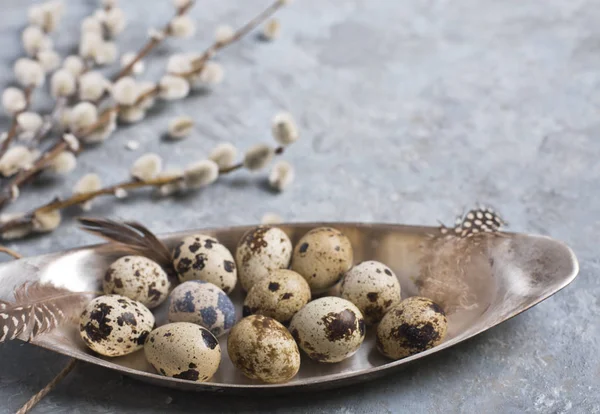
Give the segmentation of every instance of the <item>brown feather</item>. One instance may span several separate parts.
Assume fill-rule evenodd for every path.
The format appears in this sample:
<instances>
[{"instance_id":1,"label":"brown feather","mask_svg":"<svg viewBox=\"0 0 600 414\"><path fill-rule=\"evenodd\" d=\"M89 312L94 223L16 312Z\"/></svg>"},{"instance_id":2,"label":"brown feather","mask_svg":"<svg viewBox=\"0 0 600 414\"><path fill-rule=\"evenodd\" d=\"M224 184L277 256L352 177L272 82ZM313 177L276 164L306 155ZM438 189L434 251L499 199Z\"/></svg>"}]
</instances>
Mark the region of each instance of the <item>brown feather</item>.
<instances>
[{"instance_id":1,"label":"brown feather","mask_svg":"<svg viewBox=\"0 0 600 414\"><path fill-rule=\"evenodd\" d=\"M26 338L30 341L39 335L46 333L79 316L84 306L95 294L94 292L73 292L66 289L38 282L26 282L16 288L14 292L15 299L14 303L0 301L0 342L14 339L18 337Z\"/></svg>"},{"instance_id":2,"label":"brown feather","mask_svg":"<svg viewBox=\"0 0 600 414\"><path fill-rule=\"evenodd\" d=\"M149 230L144 226L136 222L118 222L113 220L102 218L79 218L83 230L98 236L114 244L117 250L127 254L141 255L155 261L164 267L168 269L172 267L172 258L170 250Z\"/></svg>"}]
</instances>

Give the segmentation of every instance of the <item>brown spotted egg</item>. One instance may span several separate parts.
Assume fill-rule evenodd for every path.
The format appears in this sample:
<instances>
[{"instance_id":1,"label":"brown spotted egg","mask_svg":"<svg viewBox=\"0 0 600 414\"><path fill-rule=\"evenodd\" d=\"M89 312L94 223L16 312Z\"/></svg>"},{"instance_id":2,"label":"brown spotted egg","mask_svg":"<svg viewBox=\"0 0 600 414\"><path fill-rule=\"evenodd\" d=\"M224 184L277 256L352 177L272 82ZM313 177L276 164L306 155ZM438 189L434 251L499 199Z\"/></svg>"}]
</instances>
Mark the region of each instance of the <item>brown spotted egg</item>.
<instances>
[{"instance_id":1,"label":"brown spotted egg","mask_svg":"<svg viewBox=\"0 0 600 414\"><path fill-rule=\"evenodd\" d=\"M291 380L298 372L300 365L300 354L296 343L286 328L274 319L261 315L252 315L243 319L233 327L228 337L228 354L233 364L247 377L269 383L281 383Z\"/></svg>"},{"instance_id":2,"label":"brown spotted egg","mask_svg":"<svg viewBox=\"0 0 600 414\"><path fill-rule=\"evenodd\" d=\"M151 309L161 304L168 296L170 287L170 283L166 272L155 262L143 256L124 256L112 263L105 274L103 281L103 290L105 294L118 294L140 302Z\"/></svg>"},{"instance_id":3,"label":"brown spotted egg","mask_svg":"<svg viewBox=\"0 0 600 414\"><path fill-rule=\"evenodd\" d=\"M365 261L355 266L347 272L342 280L341 289L341 297L348 300L357 306L361 311L364 316L367 325L375 324L380 321L386 312L392 307L399 303L401 299L401 289L400 284L395 274L385 265L376 261Z\"/></svg>"},{"instance_id":4,"label":"brown spotted egg","mask_svg":"<svg viewBox=\"0 0 600 414\"><path fill-rule=\"evenodd\" d=\"M235 323L236 319L234 306L230 298L220 289L212 283L205 282L197 280L182 283L173 290L169 298L169 308L168 317L170 322L188 322L198 324L210 330L213 335L219 336L229 331Z\"/></svg>"},{"instance_id":5,"label":"brown spotted egg","mask_svg":"<svg viewBox=\"0 0 600 414\"><path fill-rule=\"evenodd\" d=\"M221 359L221 350L217 339L205 328L195 324L184 322L165 324L151 332L144 347L144 352L147 360L158 372L165 376L199 382L205 382L213 376L219 367Z\"/></svg>"},{"instance_id":6,"label":"brown spotted egg","mask_svg":"<svg viewBox=\"0 0 600 414\"><path fill-rule=\"evenodd\" d=\"M285 269L279 269L273 271L267 276L255 283L248 293L244 302L243 313L244 317L253 314L259 314L271 317L282 323L288 324L296 312L297 312L310 301L311 297L310 287L304 278L296 272Z\"/></svg>"},{"instance_id":7,"label":"brown spotted egg","mask_svg":"<svg viewBox=\"0 0 600 414\"><path fill-rule=\"evenodd\" d=\"M352 266L353 258L353 250L349 239L342 233L335 229L327 227L320 227L310 231L300 239L294 250L291 269L301 274L307 281L313 294L323 293L338 282L346 271Z\"/></svg>"},{"instance_id":8,"label":"brown spotted egg","mask_svg":"<svg viewBox=\"0 0 600 414\"><path fill-rule=\"evenodd\" d=\"M237 272L234 260L229 250L215 238L207 235L198 234L193 236L188 237L182 240L173 251L174 266L179 276L179 280L183 282L191 280L200 280L214 284L228 294L232 292L237 282Z\"/></svg>"},{"instance_id":9,"label":"brown spotted egg","mask_svg":"<svg viewBox=\"0 0 600 414\"><path fill-rule=\"evenodd\" d=\"M387 357L396 360L427 350L441 343L447 333L447 320L444 311L435 303L425 297L409 297L388 311L379 324L377 331L377 347L380 352Z\"/></svg>"},{"instance_id":10,"label":"brown spotted egg","mask_svg":"<svg viewBox=\"0 0 600 414\"><path fill-rule=\"evenodd\" d=\"M154 326L155 320L150 310L140 303L120 295L108 295L98 297L89 302L82 313L80 320L80 334L83 340L88 347L99 354L112 357L125 355L141 349L147 337Z\"/></svg>"},{"instance_id":11,"label":"brown spotted egg","mask_svg":"<svg viewBox=\"0 0 600 414\"><path fill-rule=\"evenodd\" d=\"M359 309L349 301L336 297L324 297L310 302L297 313L292 319L289 329L299 346L314 361L332 363L341 361L353 355L359 348L365 337L365 322Z\"/></svg>"},{"instance_id":12,"label":"brown spotted egg","mask_svg":"<svg viewBox=\"0 0 600 414\"><path fill-rule=\"evenodd\" d=\"M292 245L288 236L280 229L276 227L260 226L246 232L239 241L236 251L236 261L239 271L240 282L243 288L247 293L257 281L266 276L272 271L277 269L288 268L292 252Z\"/></svg>"}]
</instances>

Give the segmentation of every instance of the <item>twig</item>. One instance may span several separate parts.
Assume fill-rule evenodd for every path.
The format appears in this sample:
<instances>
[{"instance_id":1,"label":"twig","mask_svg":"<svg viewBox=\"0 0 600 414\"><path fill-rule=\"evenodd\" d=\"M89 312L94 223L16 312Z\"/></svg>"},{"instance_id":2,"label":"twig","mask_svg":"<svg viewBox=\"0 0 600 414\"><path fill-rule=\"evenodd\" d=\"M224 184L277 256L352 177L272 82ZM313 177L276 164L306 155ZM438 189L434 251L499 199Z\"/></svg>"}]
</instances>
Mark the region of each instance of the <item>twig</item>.
<instances>
[{"instance_id":1,"label":"twig","mask_svg":"<svg viewBox=\"0 0 600 414\"><path fill-rule=\"evenodd\" d=\"M22 255L15 251L4 246L0 245L0 252L11 256L15 259L19 259L23 257Z\"/></svg>"},{"instance_id":2,"label":"twig","mask_svg":"<svg viewBox=\"0 0 600 414\"><path fill-rule=\"evenodd\" d=\"M17 134L18 128L18 123L17 119L19 115L27 110L30 104L31 100L31 96L33 92L34 88L31 86L29 86L24 89L26 103L25 107L21 110L15 113L12 119L11 126L4 140L0 146L0 158L5 154L9 147L12 141Z\"/></svg>"},{"instance_id":3,"label":"twig","mask_svg":"<svg viewBox=\"0 0 600 414\"><path fill-rule=\"evenodd\" d=\"M76 365L78 361L74 358L71 358L65 367L43 388L29 400L18 410L16 414L26 414L34 407L48 394L57 386L59 382L67 376L73 369Z\"/></svg>"},{"instance_id":4,"label":"twig","mask_svg":"<svg viewBox=\"0 0 600 414\"><path fill-rule=\"evenodd\" d=\"M263 11L237 30L231 37L224 41L217 41L209 47L198 57L192 61L193 68L191 71L178 73L173 73L174 75L188 78L199 74L202 70L206 62L210 59L221 49L237 41L247 34L275 13L279 9L286 4L286 0L277 0Z\"/></svg>"},{"instance_id":5,"label":"twig","mask_svg":"<svg viewBox=\"0 0 600 414\"><path fill-rule=\"evenodd\" d=\"M161 32L165 36L152 36L142 48L138 52L134 58L124 67L119 72L113 79L113 82L115 82L123 77L129 75L136 63L142 59L154 49L158 45L163 41L165 37L169 32L172 20L172 18L164 27ZM187 13L194 3L194 1L191 1L177 11L175 17L181 16Z\"/></svg>"}]
</instances>

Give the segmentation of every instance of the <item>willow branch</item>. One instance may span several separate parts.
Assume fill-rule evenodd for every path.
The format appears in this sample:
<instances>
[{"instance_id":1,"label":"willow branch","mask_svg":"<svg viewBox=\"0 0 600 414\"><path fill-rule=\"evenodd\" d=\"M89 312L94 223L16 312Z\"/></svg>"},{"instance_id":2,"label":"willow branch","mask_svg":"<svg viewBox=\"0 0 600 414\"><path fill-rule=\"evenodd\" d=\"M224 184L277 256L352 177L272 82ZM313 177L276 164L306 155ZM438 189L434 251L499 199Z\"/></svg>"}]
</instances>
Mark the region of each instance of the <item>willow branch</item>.
<instances>
[{"instance_id":1,"label":"willow branch","mask_svg":"<svg viewBox=\"0 0 600 414\"><path fill-rule=\"evenodd\" d=\"M114 77L113 82L115 82L123 77L128 76L137 62L138 62L151 52L154 48L160 44L169 33L171 24L173 19L171 19L164 27L161 31L162 36L152 36L143 47L139 50L134 58L124 67L120 70L118 74ZM191 1L183 7L177 10L175 17L181 16L185 14L190 10L195 1Z\"/></svg>"},{"instance_id":2,"label":"willow branch","mask_svg":"<svg viewBox=\"0 0 600 414\"><path fill-rule=\"evenodd\" d=\"M19 259L23 257L22 255L15 251L4 246L0 245L0 252L3 253L4 253L14 258L15 259Z\"/></svg>"}]
</instances>

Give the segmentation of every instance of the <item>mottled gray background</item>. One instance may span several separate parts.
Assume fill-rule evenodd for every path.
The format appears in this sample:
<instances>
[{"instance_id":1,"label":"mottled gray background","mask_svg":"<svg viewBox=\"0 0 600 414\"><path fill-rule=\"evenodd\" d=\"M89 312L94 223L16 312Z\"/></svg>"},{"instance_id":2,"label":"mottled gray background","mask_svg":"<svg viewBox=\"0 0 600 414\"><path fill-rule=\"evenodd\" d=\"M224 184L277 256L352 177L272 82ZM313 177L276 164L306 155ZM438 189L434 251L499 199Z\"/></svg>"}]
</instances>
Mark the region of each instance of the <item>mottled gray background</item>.
<instances>
[{"instance_id":1,"label":"mottled gray background","mask_svg":"<svg viewBox=\"0 0 600 414\"><path fill-rule=\"evenodd\" d=\"M140 219L157 232L207 226L256 223L265 212L277 212L289 221L343 220L433 224L437 218L449 222L456 213L478 201L494 204L507 218L513 230L548 234L572 245L581 262L581 274L571 286L535 308L471 340L379 381L326 393L259 399L185 393L146 385L93 366L80 366L36 408L36 412L265 412L365 413L410 412L600 413L599 363L600 262L598 258L600 167L600 1L594 0L421 0L409 1L377 0L299 0L280 14L284 36L273 44L264 43L251 36L218 57L227 71L226 81L209 95L197 94L175 104L162 106L141 125L122 129L102 147L84 153L76 172L65 178L45 178L35 191L28 190L9 210L18 211L57 194L66 194L82 173L96 170L107 183L125 178L129 164L144 151L158 151L173 167L205 156L213 145L227 139L244 148L260 140L269 140L269 122L276 110L287 109L296 115L302 129L302 140L285 156L297 167L297 181L289 191L276 196L265 189L264 176L241 172L200 193L177 199L155 200L145 193L117 203L105 199L96 205L94 214ZM0 412L13 412L62 368L67 359L18 342L0 345ZM235 1L200 1L192 13L201 24L193 40L167 42L148 62L147 79L157 78L169 53L206 47L217 23L239 24L267 4L269 0ZM2 0L0 30L0 86L12 83L11 63L22 53L17 34L25 20L27 1ZM148 26L161 24L172 11L169 1L122 1L131 22L119 42L122 50L135 49L144 39ZM94 242L69 220L53 235L9 244L28 256ZM90 13L96 3L71 0L57 42L63 52L73 46L81 17ZM197 118L196 134L186 141L171 144L160 139L170 118L185 113ZM127 151L123 144L132 138L142 143L139 151ZM35 107L42 111L51 103L36 95Z\"/></svg>"}]
</instances>

